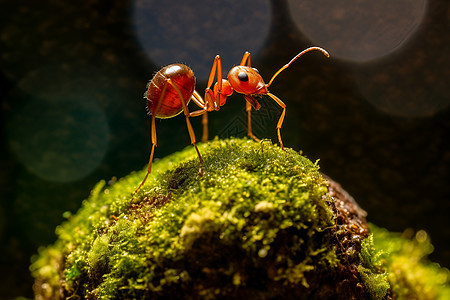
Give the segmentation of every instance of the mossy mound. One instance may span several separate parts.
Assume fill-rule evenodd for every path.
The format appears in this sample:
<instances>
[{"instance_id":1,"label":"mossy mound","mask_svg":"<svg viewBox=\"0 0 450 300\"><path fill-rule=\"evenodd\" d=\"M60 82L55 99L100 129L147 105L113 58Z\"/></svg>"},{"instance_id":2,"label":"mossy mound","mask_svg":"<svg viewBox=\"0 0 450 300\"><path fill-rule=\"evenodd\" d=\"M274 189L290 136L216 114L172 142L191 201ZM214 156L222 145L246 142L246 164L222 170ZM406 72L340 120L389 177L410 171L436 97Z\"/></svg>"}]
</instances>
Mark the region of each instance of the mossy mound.
<instances>
[{"instance_id":1,"label":"mossy mound","mask_svg":"<svg viewBox=\"0 0 450 300\"><path fill-rule=\"evenodd\" d=\"M394 256L383 255L370 234L362 212L348 195L337 185L320 174L317 165L292 150L284 151L266 141L259 143L247 140L216 140L199 146L204 160L204 176L198 174L199 163L193 146L153 163L153 172L144 187L133 198L132 193L146 172L134 173L116 182L99 182L76 215L66 214L68 220L56 229L58 239L54 245L41 249L33 259L31 269L36 281L34 288L38 299L68 298L73 299L143 299L147 298L180 299L212 299L217 298L282 299L385 299L409 294L403 289L415 289L415 278L406 276L392 277L388 269L397 265L393 262L382 262L400 257L404 251L393 247L401 242L378 230L381 245L386 245ZM429 272L440 281L425 284L428 295L441 296L448 290L448 272L437 267L429 268L417 262L415 272ZM416 253L422 260L428 253L421 250Z\"/></svg>"}]
</instances>

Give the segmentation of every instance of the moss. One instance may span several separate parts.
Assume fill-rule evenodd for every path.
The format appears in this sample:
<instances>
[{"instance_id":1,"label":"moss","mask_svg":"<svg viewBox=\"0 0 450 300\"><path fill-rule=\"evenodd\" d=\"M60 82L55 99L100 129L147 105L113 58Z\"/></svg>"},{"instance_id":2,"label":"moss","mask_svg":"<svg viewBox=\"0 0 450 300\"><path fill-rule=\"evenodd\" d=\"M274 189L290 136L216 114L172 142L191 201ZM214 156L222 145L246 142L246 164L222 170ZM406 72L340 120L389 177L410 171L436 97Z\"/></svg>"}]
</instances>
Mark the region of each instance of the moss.
<instances>
[{"instance_id":1,"label":"moss","mask_svg":"<svg viewBox=\"0 0 450 300\"><path fill-rule=\"evenodd\" d=\"M58 239L54 245L41 249L33 259L31 270L36 279L35 290L38 299L63 298L115 299L120 298L238 298L261 299L283 298L302 299L320 299L330 297L339 299L358 298L382 299L399 290L384 270L378 250L373 239L367 238L367 225L353 204L335 201L339 196L330 192L329 181L320 174L318 165L290 149L284 151L266 141L259 143L247 140L216 140L199 146L204 160L204 176L198 174L198 161L193 146L155 162L145 186L133 197L132 192L145 174L145 170L134 173L116 182L99 182L76 214L66 214L67 221L57 228Z\"/></svg>"},{"instance_id":2,"label":"moss","mask_svg":"<svg viewBox=\"0 0 450 300\"><path fill-rule=\"evenodd\" d=\"M362 246L360 254L361 262L362 263L358 266L358 270L369 292L373 299L383 299L386 295L390 286L387 279L387 272L382 269L382 265L381 258L382 253L380 250L376 251L373 241L373 235L371 235L362 241Z\"/></svg>"},{"instance_id":3,"label":"moss","mask_svg":"<svg viewBox=\"0 0 450 300\"><path fill-rule=\"evenodd\" d=\"M373 233L373 248L377 253L377 265L381 265L385 270L393 293L397 299L450 299L450 275L449 270L429 261L427 257L433 250L433 247L428 236L425 231L419 230L414 234L412 230L406 230L404 234L393 233L372 224L370 229Z\"/></svg>"}]
</instances>

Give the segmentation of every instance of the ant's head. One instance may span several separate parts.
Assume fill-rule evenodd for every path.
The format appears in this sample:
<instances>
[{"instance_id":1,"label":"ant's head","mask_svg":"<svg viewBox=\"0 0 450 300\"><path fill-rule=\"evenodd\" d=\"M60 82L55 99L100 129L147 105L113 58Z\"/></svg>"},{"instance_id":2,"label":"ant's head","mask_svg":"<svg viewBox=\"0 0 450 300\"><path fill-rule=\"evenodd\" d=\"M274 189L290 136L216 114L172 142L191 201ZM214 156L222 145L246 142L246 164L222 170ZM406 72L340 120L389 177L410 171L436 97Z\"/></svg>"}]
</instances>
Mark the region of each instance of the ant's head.
<instances>
[{"instance_id":1,"label":"ant's head","mask_svg":"<svg viewBox=\"0 0 450 300\"><path fill-rule=\"evenodd\" d=\"M235 66L229 71L228 76L228 80L231 86L236 92L247 95L258 94L266 94L267 92L266 86L263 79L259 73L257 69L251 67L245 66Z\"/></svg>"}]
</instances>

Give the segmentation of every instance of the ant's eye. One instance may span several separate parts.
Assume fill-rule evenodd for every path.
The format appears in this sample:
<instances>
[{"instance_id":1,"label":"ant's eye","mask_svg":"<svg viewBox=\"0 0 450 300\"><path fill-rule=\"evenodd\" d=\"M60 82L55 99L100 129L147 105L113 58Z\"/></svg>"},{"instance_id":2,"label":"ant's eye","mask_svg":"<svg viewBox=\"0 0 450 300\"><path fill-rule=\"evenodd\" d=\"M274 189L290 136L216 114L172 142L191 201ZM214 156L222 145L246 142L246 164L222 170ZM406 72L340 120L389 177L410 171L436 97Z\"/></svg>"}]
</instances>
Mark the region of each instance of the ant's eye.
<instances>
[{"instance_id":1,"label":"ant's eye","mask_svg":"<svg viewBox=\"0 0 450 300\"><path fill-rule=\"evenodd\" d=\"M243 71L238 73L238 77L240 81L247 82L249 78L248 79L248 75L244 72Z\"/></svg>"},{"instance_id":2,"label":"ant's eye","mask_svg":"<svg viewBox=\"0 0 450 300\"><path fill-rule=\"evenodd\" d=\"M251 68L258 73L260 72L255 68Z\"/></svg>"}]
</instances>

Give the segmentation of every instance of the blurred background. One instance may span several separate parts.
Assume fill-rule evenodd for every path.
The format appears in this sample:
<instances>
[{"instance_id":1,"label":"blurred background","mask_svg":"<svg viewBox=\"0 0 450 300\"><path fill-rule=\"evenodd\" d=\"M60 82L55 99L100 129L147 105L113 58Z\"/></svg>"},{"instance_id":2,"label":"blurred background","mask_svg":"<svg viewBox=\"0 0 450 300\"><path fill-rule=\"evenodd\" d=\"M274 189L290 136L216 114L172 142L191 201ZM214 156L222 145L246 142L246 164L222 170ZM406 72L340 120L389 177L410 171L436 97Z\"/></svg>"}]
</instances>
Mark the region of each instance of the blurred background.
<instances>
[{"instance_id":1,"label":"blurred background","mask_svg":"<svg viewBox=\"0 0 450 300\"><path fill-rule=\"evenodd\" d=\"M221 54L225 74L234 65L239 63L245 50L252 53L252 62L267 82L274 73L300 51L310 46L322 46L333 56L328 60L320 52L310 52L302 57L277 77L269 90L286 102L287 112L282 131L284 145L300 151L313 160L320 159L321 170L342 185L368 213L368 221L395 231L426 229L435 247L431 259L446 267L450 266L450 108L449 30L450 8L448 0L340 0L275 0L221 1L191 0L175 1L131 0L123 1L86 0L74 2L57 0L27 1L0 1L0 134L0 275L0 299L9 299L19 296L32 297L32 280L28 269L31 257L39 247L55 241L54 228L63 221L63 212L76 212L96 182L126 175L145 166L150 151L150 119L146 113L143 95L147 83L162 66L172 63L185 63L193 69L197 78L197 90L203 95L214 55ZM209 113L210 137L243 137L246 133L245 101L242 95L234 94L219 112ZM154 157L162 157L190 145L184 118L179 116L171 119L157 120L158 146ZM268 97L261 99L262 110L253 114L254 134L277 142L275 126L282 110ZM197 137L201 137L201 118L192 118Z\"/></svg>"}]
</instances>

